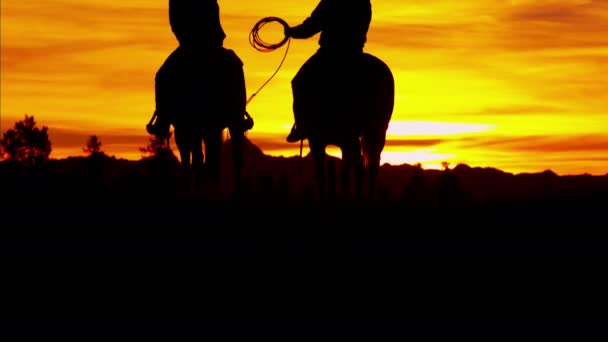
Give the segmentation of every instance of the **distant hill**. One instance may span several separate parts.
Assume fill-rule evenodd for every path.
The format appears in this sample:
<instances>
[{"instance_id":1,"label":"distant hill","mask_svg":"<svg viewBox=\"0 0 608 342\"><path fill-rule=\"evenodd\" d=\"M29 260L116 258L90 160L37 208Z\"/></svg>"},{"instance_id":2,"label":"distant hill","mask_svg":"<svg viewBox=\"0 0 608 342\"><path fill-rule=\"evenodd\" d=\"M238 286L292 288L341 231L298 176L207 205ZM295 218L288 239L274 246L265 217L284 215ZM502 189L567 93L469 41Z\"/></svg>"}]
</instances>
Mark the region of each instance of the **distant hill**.
<instances>
[{"instance_id":1,"label":"distant hill","mask_svg":"<svg viewBox=\"0 0 608 342\"><path fill-rule=\"evenodd\" d=\"M230 143L224 146L222 179L219 191L214 193L208 186L196 192L182 190L179 161L175 158L169 159L148 158L132 161L105 156L95 158L75 157L50 161L39 169L29 169L7 162L0 163L0 194L3 199L0 214L5 242L4 248L21 254L23 250L54 253L70 250L74 253L142 253L149 255L190 253L194 255L224 251L248 254L352 255L447 254L505 255L551 253L564 256L575 251L595 255L606 252L605 214L608 203L608 176L559 176L550 171L531 174L513 174L492 168L481 168L461 165L445 170L427 170L415 165L383 165L380 170L377 195L374 201L345 199L338 188L333 196L321 199L316 194L314 164L311 157L275 157L266 155L256 146L247 140L241 191L234 192L231 174ZM342 161L331 156L328 163L339 173Z\"/></svg>"},{"instance_id":2,"label":"distant hill","mask_svg":"<svg viewBox=\"0 0 608 342\"><path fill-rule=\"evenodd\" d=\"M426 170L414 165L397 165L383 164L378 179L378 204L388 206L408 205L416 207L442 205L462 205L543 200L566 201L601 201L608 197L608 176L559 176L551 171L527 174L514 174L491 168L482 168L460 165L448 170ZM3 193L34 198L38 195L61 196L84 195L89 193L118 195L122 196L170 193L176 189L175 183L179 178L179 165L177 160L161 161L150 158L134 161L104 156L98 158L75 157L51 160L43 169L35 171L20 168L7 162L0 163L0 176ZM316 191L314 165L312 156L276 157L267 155L251 141L246 140L244 157L245 167L243 175L246 192L252 198L262 198L266 201L284 203L313 198ZM227 194L232 191L230 142L226 142L223 153L223 173L221 190ZM328 157L328 163L339 175L341 170L340 158ZM339 178L335 178L336 194L340 195Z\"/></svg>"}]
</instances>

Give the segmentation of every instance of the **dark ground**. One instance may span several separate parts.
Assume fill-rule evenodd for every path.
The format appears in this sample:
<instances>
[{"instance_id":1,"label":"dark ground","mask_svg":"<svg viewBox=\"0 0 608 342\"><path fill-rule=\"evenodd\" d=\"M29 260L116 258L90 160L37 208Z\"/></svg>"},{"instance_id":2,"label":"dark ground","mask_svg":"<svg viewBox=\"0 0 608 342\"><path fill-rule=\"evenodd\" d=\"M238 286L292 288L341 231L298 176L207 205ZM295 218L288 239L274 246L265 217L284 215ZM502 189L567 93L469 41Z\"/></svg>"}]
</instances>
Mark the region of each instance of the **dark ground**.
<instances>
[{"instance_id":1,"label":"dark ground","mask_svg":"<svg viewBox=\"0 0 608 342\"><path fill-rule=\"evenodd\" d=\"M221 199L148 189L155 176L132 171L103 186L62 164L60 176L47 174L43 177L4 172L3 198L0 248L3 284L0 335L12 336L311 336L608 336L605 270L608 253L606 234L606 177L557 178L550 174L517 177L486 171L471 177L475 170L454 171L463 187L447 187L448 191L438 191L432 174L425 190L406 185L410 195L371 202L315 201L305 196L295 200L279 188L250 186L240 199ZM540 195L479 197L482 191L472 191L467 179L483 180L488 172L501 179L487 184L508 184L505 189L530 189L542 183Z\"/></svg>"}]
</instances>

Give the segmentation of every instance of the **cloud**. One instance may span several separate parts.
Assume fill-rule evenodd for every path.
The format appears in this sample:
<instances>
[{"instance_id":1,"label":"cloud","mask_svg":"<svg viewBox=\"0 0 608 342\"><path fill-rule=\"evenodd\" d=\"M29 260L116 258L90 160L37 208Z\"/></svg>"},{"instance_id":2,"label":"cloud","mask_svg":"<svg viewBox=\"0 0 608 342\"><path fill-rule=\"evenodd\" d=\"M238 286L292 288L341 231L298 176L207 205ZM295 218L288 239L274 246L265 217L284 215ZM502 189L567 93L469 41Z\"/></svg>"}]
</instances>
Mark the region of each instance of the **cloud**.
<instances>
[{"instance_id":1,"label":"cloud","mask_svg":"<svg viewBox=\"0 0 608 342\"><path fill-rule=\"evenodd\" d=\"M139 148L147 145L149 141L149 136L144 132L140 134L113 132L85 133L80 130L72 129L56 128L49 125L49 139L51 140L53 151L53 157L66 157L70 155L83 155L82 149L91 135L97 135L102 144L102 149L112 155L140 155Z\"/></svg>"},{"instance_id":2,"label":"cloud","mask_svg":"<svg viewBox=\"0 0 608 342\"><path fill-rule=\"evenodd\" d=\"M401 23L397 24L385 24L377 25L370 32L368 39L368 44L381 45L389 47L397 47L405 49L442 49L459 46L461 47L462 41L456 38L460 35L472 34L476 31L474 25L468 24L452 24L448 23L442 24L420 24Z\"/></svg>"},{"instance_id":3,"label":"cloud","mask_svg":"<svg viewBox=\"0 0 608 342\"><path fill-rule=\"evenodd\" d=\"M374 44L411 49L426 49L449 48L458 51L471 49L471 53L485 55L492 52L505 51L523 51L553 48L567 48L600 47L605 46L608 40L608 1L511 1L479 0L469 2L465 5L448 5L442 2L430 1L417 5L399 4L405 8L412 7L402 15L401 20L392 19L386 12L377 16L370 29L370 42Z\"/></svg>"},{"instance_id":4,"label":"cloud","mask_svg":"<svg viewBox=\"0 0 608 342\"><path fill-rule=\"evenodd\" d=\"M406 148L416 147L423 148L435 146L447 141L447 139L387 139L385 147L408 147Z\"/></svg>"},{"instance_id":5,"label":"cloud","mask_svg":"<svg viewBox=\"0 0 608 342\"><path fill-rule=\"evenodd\" d=\"M506 7L498 18L505 25L502 36L497 40L510 49L519 50L554 48L563 48L598 47L605 46L608 42L608 4L604 1L515 1L513 5Z\"/></svg>"},{"instance_id":6,"label":"cloud","mask_svg":"<svg viewBox=\"0 0 608 342\"><path fill-rule=\"evenodd\" d=\"M163 46L173 36L168 27L166 10L158 8L139 8L117 5L121 3L76 2L54 1L33 3L27 2L10 2L10 7L3 12L3 29L2 62L3 69L10 70L15 66L31 62L43 63L51 66L61 64L65 66L70 65L74 68L79 62L86 62L85 58L78 57L89 56L93 53L115 49L130 48L136 51L135 46L139 49Z\"/></svg>"},{"instance_id":7,"label":"cloud","mask_svg":"<svg viewBox=\"0 0 608 342\"><path fill-rule=\"evenodd\" d=\"M549 106L537 105L530 104L528 105L523 104L519 105L513 104L515 105L500 107L492 107L484 108L475 114L484 115L526 115L534 115L536 114L541 115L563 113L566 111L561 108Z\"/></svg>"},{"instance_id":8,"label":"cloud","mask_svg":"<svg viewBox=\"0 0 608 342\"><path fill-rule=\"evenodd\" d=\"M505 17L513 21L549 22L554 23L581 24L590 18L605 17L608 13L608 5L603 1L575 0L518 0L516 1L511 1L509 6L505 9Z\"/></svg>"},{"instance_id":9,"label":"cloud","mask_svg":"<svg viewBox=\"0 0 608 342\"><path fill-rule=\"evenodd\" d=\"M608 150L608 135L598 135L574 135L552 136L498 137L490 136L461 138L457 141L464 149L487 149L499 151L532 152L537 153L554 153L583 152L587 153L602 152Z\"/></svg>"}]
</instances>

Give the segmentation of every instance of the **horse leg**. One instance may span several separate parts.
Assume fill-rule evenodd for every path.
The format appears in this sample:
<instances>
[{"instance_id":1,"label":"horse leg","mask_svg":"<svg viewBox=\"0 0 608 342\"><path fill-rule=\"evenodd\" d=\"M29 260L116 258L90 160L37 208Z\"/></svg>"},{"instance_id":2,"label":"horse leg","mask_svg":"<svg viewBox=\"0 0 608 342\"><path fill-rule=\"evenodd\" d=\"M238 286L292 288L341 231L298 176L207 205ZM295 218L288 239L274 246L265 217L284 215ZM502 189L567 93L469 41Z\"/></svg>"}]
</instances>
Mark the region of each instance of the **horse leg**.
<instances>
[{"instance_id":1,"label":"horse leg","mask_svg":"<svg viewBox=\"0 0 608 342\"><path fill-rule=\"evenodd\" d=\"M368 166L369 171L368 180L369 183L368 188L368 198L373 201L375 199L376 191L376 184L379 171L380 163L380 158L379 153L378 155L374 157L375 161L370 161L369 168Z\"/></svg>"},{"instance_id":2,"label":"horse leg","mask_svg":"<svg viewBox=\"0 0 608 342\"><path fill-rule=\"evenodd\" d=\"M185 193L189 192L191 185L191 178L192 176L190 162L190 150L186 148L182 147L183 148L179 148L180 157L181 161L182 175L182 188Z\"/></svg>"},{"instance_id":3,"label":"horse leg","mask_svg":"<svg viewBox=\"0 0 608 342\"><path fill-rule=\"evenodd\" d=\"M325 199L326 177L326 160L325 145L321 143L317 143L314 139L312 140L309 139L309 144L311 152L315 161L316 169L316 173L318 192L319 198Z\"/></svg>"},{"instance_id":4,"label":"horse leg","mask_svg":"<svg viewBox=\"0 0 608 342\"><path fill-rule=\"evenodd\" d=\"M182 171L182 184L184 192L190 192L191 178L191 142L188 136L183 134L182 130L175 130L175 139L178 150L180 154L181 165Z\"/></svg>"},{"instance_id":5,"label":"horse leg","mask_svg":"<svg viewBox=\"0 0 608 342\"><path fill-rule=\"evenodd\" d=\"M232 155L234 178L234 185L236 194L240 193L242 184L241 185L241 180L244 162L243 161L244 135L240 129L236 128L229 128L230 138L231 136Z\"/></svg>"},{"instance_id":6,"label":"horse leg","mask_svg":"<svg viewBox=\"0 0 608 342\"><path fill-rule=\"evenodd\" d=\"M207 132L204 139L205 143L206 164L205 162L206 179L213 192L217 192L219 185L221 161L222 135L222 130L212 130L214 131Z\"/></svg>"},{"instance_id":7,"label":"horse leg","mask_svg":"<svg viewBox=\"0 0 608 342\"><path fill-rule=\"evenodd\" d=\"M377 179L380 167L381 158L381 154L385 144L386 138L385 134L382 134L375 137L369 137L363 140L363 149L366 156L368 167L369 172L368 179L368 192L369 190L368 196L371 201L375 198L376 184Z\"/></svg>"},{"instance_id":8,"label":"horse leg","mask_svg":"<svg viewBox=\"0 0 608 342\"><path fill-rule=\"evenodd\" d=\"M190 169L191 176L189 177L193 178L194 191L198 193L201 189L201 180L203 176L204 168L204 155L202 149L202 136L193 135L191 138L191 143L190 150L191 148L192 161Z\"/></svg>"},{"instance_id":9,"label":"horse leg","mask_svg":"<svg viewBox=\"0 0 608 342\"><path fill-rule=\"evenodd\" d=\"M361 145L359 139L355 139L344 144L341 149L342 151L343 166L342 183L343 191L345 198L350 198L350 177L351 171L354 171L356 192L356 196L361 199L362 195L362 185L363 163L363 159L361 153Z\"/></svg>"}]
</instances>

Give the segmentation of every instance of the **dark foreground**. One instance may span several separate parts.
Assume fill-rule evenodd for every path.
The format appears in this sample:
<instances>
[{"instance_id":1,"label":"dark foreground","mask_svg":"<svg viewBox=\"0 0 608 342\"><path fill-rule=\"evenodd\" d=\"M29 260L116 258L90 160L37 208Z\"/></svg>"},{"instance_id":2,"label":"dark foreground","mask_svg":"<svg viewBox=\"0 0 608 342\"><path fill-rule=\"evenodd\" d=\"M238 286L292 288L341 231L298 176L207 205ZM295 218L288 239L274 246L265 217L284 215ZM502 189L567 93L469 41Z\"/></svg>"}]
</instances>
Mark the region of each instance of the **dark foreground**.
<instances>
[{"instance_id":1,"label":"dark foreground","mask_svg":"<svg viewBox=\"0 0 608 342\"><path fill-rule=\"evenodd\" d=\"M559 176L549 171L536 174L512 174L489 168L473 168L463 165L441 171L407 165L382 167L378 179L377 194L373 201L345 200L336 177L328 179L328 195L321 198L316 192L314 164L311 158L279 158L266 156L254 145L248 144L245 167L238 193L227 166L215 193L206 185L199 191L184 191L177 159L152 158L130 161L102 156L49 161L35 169L8 162L0 162L0 183L3 199L0 214L2 225L0 245L3 254L29 256L63 255L120 256L425 256L605 256L606 209L608 205L608 176ZM334 173L339 175L340 161L329 157Z\"/></svg>"},{"instance_id":2,"label":"dark foreground","mask_svg":"<svg viewBox=\"0 0 608 342\"><path fill-rule=\"evenodd\" d=\"M0 240L3 288L0 310L0 335L11 336L283 336L308 336L607 336L607 287L604 275L608 252L607 226L608 188L607 177L559 178L551 174L515 176L458 168L453 174L431 174L426 178L401 168L384 186L386 196L374 202L333 200L319 201L307 195L292 197L286 186L273 187L272 178L259 176L255 185L237 197L163 192L149 185L157 183L133 163L125 163L124 175L92 182L89 176L67 162L57 163L56 171L34 177L11 169L3 174Z\"/></svg>"},{"instance_id":3,"label":"dark foreground","mask_svg":"<svg viewBox=\"0 0 608 342\"><path fill-rule=\"evenodd\" d=\"M506 201L436 204L423 206L411 204L390 205L376 201L290 201L252 198L209 199L202 195L169 194L136 196L125 194L118 196L106 194L91 198L65 198L59 195L52 198L22 199L4 206L1 253L5 255L36 256L245 256L304 256L308 257L387 256L521 256L591 256L608 257L606 205L608 201L599 197L579 198L573 200L552 198L513 202Z\"/></svg>"},{"instance_id":4,"label":"dark foreground","mask_svg":"<svg viewBox=\"0 0 608 342\"><path fill-rule=\"evenodd\" d=\"M134 197L127 195L97 199L63 198L16 201L3 211L1 250L5 286L0 334L30 336L72 335L79 336L401 336L606 336L606 282L603 278L608 251L604 202L596 197L574 201L550 199L523 202L420 206L414 204L393 206L376 203L329 201L324 203L242 199L209 200L199 196L150 196Z\"/></svg>"}]
</instances>

